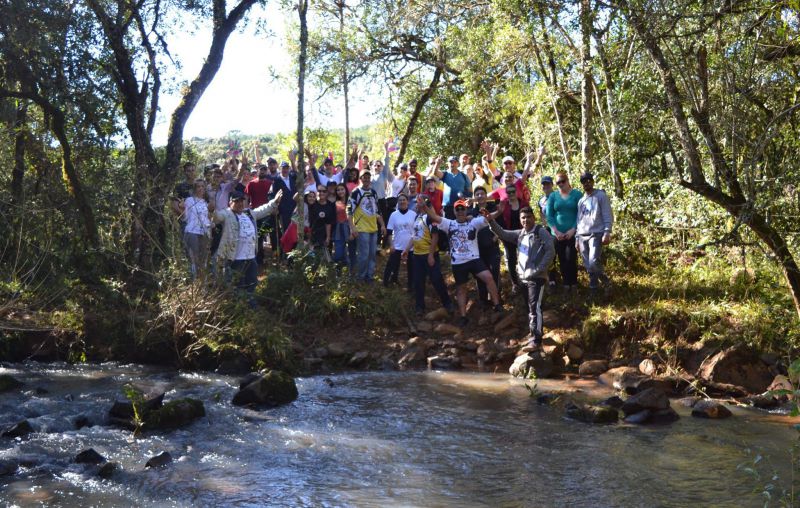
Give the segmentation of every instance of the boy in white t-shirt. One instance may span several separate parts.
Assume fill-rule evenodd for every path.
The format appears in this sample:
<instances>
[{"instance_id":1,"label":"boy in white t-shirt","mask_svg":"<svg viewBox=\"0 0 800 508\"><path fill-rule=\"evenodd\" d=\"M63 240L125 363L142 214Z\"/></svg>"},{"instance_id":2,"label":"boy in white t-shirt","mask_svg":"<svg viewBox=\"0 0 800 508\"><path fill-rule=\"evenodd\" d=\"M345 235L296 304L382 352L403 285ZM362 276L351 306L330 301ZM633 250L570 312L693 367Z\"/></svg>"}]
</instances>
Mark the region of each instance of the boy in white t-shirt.
<instances>
[{"instance_id":1,"label":"boy in white t-shirt","mask_svg":"<svg viewBox=\"0 0 800 508\"><path fill-rule=\"evenodd\" d=\"M383 281L385 287L392 283L398 283L399 270L403 251L407 249L412 241L413 232L416 214L409 209L409 204L408 197L404 194L399 194L397 198L397 209L390 215L387 226L388 235L392 236L392 250L386 265L383 276ZM408 262L407 267L408 276L407 281L408 292L412 290L412 264Z\"/></svg>"}]
</instances>

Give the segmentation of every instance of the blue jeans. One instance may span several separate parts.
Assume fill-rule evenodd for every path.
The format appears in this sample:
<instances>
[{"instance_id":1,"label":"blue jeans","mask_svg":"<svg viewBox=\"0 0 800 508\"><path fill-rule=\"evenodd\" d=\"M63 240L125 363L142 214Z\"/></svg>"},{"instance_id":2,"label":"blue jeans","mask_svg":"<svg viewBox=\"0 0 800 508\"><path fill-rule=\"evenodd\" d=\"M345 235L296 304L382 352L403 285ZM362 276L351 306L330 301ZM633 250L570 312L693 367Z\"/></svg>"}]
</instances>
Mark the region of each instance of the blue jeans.
<instances>
[{"instance_id":1,"label":"blue jeans","mask_svg":"<svg viewBox=\"0 0 800 508\"><path fill-rule=\"evenodd\" d=\"M376 265L376 258L377 240L378 236L377 232L369 233L359 232L357 238L357 278L364 281L371 281L374 276Z\"/></svg>"},{"instance_id":2,"label":"blue jeans","mask_svg":"<svg viewBox=\"0 0 800 508\"><path fill-rule=\"evenodd\" d=\"M254 292L257 283L258 265L255 258L252 259L228 261L226 273L226 282L230 283L233 282L238 290L244 290L248 295L249 302L251 307L255 306L255 301L252 296Z\"/></svg>"},{"instance_id":3,"label":"blue jeans","mask_svg":"<svg viewBox=\"0 0 800 508\"><path fill-rule=\"evenodd\" d=\"M349 263L348 259L347 244L349 237L349 225L347 221L335 224L333 231L333 236L334 250L333 261L338 264L348 265Z\"/></svg>"}]
</instances>

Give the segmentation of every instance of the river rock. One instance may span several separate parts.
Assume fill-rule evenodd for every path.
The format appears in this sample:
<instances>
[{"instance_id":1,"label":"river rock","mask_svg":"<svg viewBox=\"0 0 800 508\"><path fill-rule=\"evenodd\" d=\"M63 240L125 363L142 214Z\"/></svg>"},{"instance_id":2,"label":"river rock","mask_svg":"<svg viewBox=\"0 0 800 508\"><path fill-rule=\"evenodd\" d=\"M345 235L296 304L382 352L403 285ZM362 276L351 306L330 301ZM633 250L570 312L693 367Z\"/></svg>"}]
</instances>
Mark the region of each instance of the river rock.
<instances>
[{"instance_id":1,"label":"river rock","mask_svg":"<svg viewBox=\"0 0 800 508\"><path fill-rule=\"evenodd\" d=\"M10 476L15 474L19 466L15 461L6 459L0 459L0 477Z\"/></svg>"},{"instance_id":2,"label":"river rock","mask_svg":"<svg viewBox=\"0 0 800 508\"><path fill-rule=\"evenodd\" d=\"M74 460L75 463L86 464L99 464L106 461L106 459L92 448L89 448L77 454Z\"/></svg>"},{"instance_id":3,"label":"river rock","mask_svg":"<svg viewBox=\"0 0 800 508\"><path fill-rule=\"evenodd\" d=\"M433 332L443 335L453 335L458 333L462 330L460 327L447 323L439 323L434 326Z\"/></svg>"},{"instance_id":4,"label":"river rock","mask_svg":"<svg viewBox=\"0 0 800 508\"><path fill-rule=\"evenodd\" d=\"M14 438L23 437L35 431L27 420L23 420L4 431L0 436L1 437Z\"/></svg>"},{"instance_id":5,"label":"river rock","mask_svg":"<svg viewBox=\"0 0 800 508\"><path fill-rule=\"evenodd\" d=\"M514 325L516 321L516 315L512 312L501 318L494 326L494 332L498 333Z\"/></svg>"},{"instance_id":6,"label":"river rock","mask_svg":"<svg viewBox=\"0 0 800 508\"><path fill-rule=\"evenodd\" d=\"M668 408L670 405L669 400L664 392L654 388L650 388L631 396L625 401L621 407L626 416L639 412L645 409L649 409L654 411Z\"/></svg>"},{"instance_id":7,"label":"river rock","mask_svg":"<svg viewBox=\"0 0 800 508\"><path fill-rule=\"evenodd\" d=\"M460 357L453 355L438 355L427 358L427 364L429 369L453 370L460 369L462 364Z\"/></svg>"},{"instance_id":8,"label":"river rock","mask_svg":"<svg viewBox=\"0 0 800 508\"><path fill-rule=\"evenodd\" d=\"M440 321L445 320L449 318L449 312L443 306L433 311L427 313L424 317L425 320L430 321Z\"/></svg>"},{"instance_id":9,"label":"river rock","mask_svg":"<svg viewBox=\"0 0 800 508\"><path fill-rule=\"evenodd\" d=\"M366 351L359 351L350 358L348 362L348 366L353 367L358 367L362 365L370 359L370 353Z\"/></svg>"},{"instance_id":10,"label":"river rock","mask_svg":"<svg viewBox=\"0 0 800 508\"><path fill-rule=\"evenodd\" d=\"M773 378L768 365L764 363L754 351L742 346L735 346L724 350L703 361L698 371L698 376L704 380L733 385L742 387L751 393L763 393L770 384Z\"/></svg>"},{"instance_id":11,"label":"river rock","mask_svg":"<svg viewBox=\"0 0 800 508\"><path fill-rule=\"evenodd\" d=\"M179 428L190 424L196 419L205 416L205 411L203 403L199 400L190 398L183 398L166 403L161 408L150 411L144 416L144 430L169 430Z\"/></svg>"},{"instance_id":12,"label":"river rock","mask_svg":"<svg viewBox=\"0 0 800 508\"><path fill-rule=\"evenodd\" d=\"M605 399L598 403L600 405L612 407L616 409L620 409L624 402L619 396L612 396Z\"/></svg>"},{"instance_id":13,"label":"river rock","mask_svg":"<svg viewBox=\"0 0 800 508\"><path fill-rule=\"evenodd\" d=\"M778 375L773 378L771 384L766 388L769 392L781 390L788 390L789 392L793 392L794 388L789 380L786 376L782 375ZM788 396L782 394L781 397L786 397ZM787 397L790 398L791 400L791 395Z\"/></svg>"},{"instance_id":14,"label":"river rock","mask_svg":"<svg viewBox=\"0 0 800 508\"><path fill-rule=\"evenodd\" d=\"M696 402L692 409L691 413L693 417L716 419L721 419L730 417L732 414L730 410L715 400L704 399Z\"/></svg>"},{"instance_id":15,"label":"river rock","mask_svg":"<svg viewBox=\"0 0 800 508\"><path fill-rule=\"evenodd\" d=\"M583 405L577 405L573 403L569 403L566 407L566 413L567 417L580 421L588 423L600 424L611 423L617 423L619 416L617 410L611 407L605 406Z\"/></svg>"},{"instance_id":16,"label":"river rock","mask_svg":"<svg viewBox=\"0 0 800 508\"><path fill-rule=\"evenodd\" d=\"M520 355L514 361L509 369L509 373L515 377L529 378L533 375L538 378L545 378L553 374L555 369L551 357L534 352Z\"/></svg>"},{"instance_id":17,"label":"river rock","mask_svg":"<svg viewBox=\"0 0 800 508\"><path fill-rule=\"evenodd\" d=\"M283 372L275 370L271 370L259 376L258 378L239 390L234 396L232 400L233 404L239 406L260 406L273 407L291 402L297 399L298 392L294 378Z\"/></svg>"},{"instance_id":18,"label":"river rock","mask_svg":"<svg viewBox=\"0 0 800 508\"><path fill-rule=\"evenodd\" d=\"M647 423L656 424L667 424L672 423L680 419L680 417L676 411L673 408L669 407L668 408L652 411L651 415Z\"/></svg>"},{"instance_id":19,"label":"river rock","mask_svg":"<svg viewBox=\"0 0 800 508\"><path fill-rule=\"evenodd\" d=\"M429 321L423 320L416 323L416 327L417 331L425 333L430 333L433 329L433 324Z\"/></svg>"},{"instance_id":20,"label":"river rock","mask_svg":"<svg viewBox=\"0 0 800 508\"><path fill-rule=\"evenodd\" d=\"M162 467L172 462L172 456L168 452L164 451L157 455L150 458L146 463L145 468L155 468Z\"/></svg>"},{"instance_id":21,"label":"river rock","mask_svg":"<svg viewBox=\"0 0 800 508\"><path fill-rule=\"evenodd\" d=\"M647 423L651 416L651 412L648 408L643 410L629 415L624 418L623 422L630 424L643 424Z\"/></svg>"},{"instance_id":22,"label":"river rock","mask_svg":"<svg viewBox=\"0 0 800 508\"><path fill-rule=\"evenodd\" d=\"M629 393L635 393L637 384L647 377L640 373L637 368L629 367L618 367L609 370L599 376L599 381L618 390L623 390Z\"/></svg>"},{"instance_id":23,"label":"river rock","mask_svg":"<svg viewBox=\"0 0 800 508\"><path fill-rule=\"evenodd\" d=\"M24 383L18 380L12 376L7 374L2 374L0 377L0 393L10 391L24 386Z\"/></svg>"},{"instance_id":24,"label":"river rock","mask_svg":"<svg viewBox=\"0 0 800 508\"><path fill-rule=\"evenodd\" d=\"M116 401L109 411L108 415L110 420L131 421L134 417L133 403L127 399L126 401ZM144 395L145 400L139 409L141 413L145 413L163 406L164 391L156 394Z\"/></svg>"},{"instance_id":25,"label":"river rock","mask_svg":"<svg viewBox=\"0 0 800 508\"><path fill-rule=\"evenodd\" d=\"M604 360L588 360L582 362L579 367L579 376L598 376L602 374L608 370L608 363Z\"/></svg>"},{"instance_id":26,"label":"river rock","mask_svg":"<svg viewBox=\"0 0 800 508\"><path fill-rule=\"evenodd\" d=\"M752 406L761 409L773 409L778 407L781 405L781 401L777 398L769 394L771 392L766 392L765 394L749 396L738 399L738 402Z\"/></svg>"},{"instance_id":27,"label":"river rock","mask_svg":"<svg viewBox=\"0 0 800 508\"><path fill-rule=\"evenodd\" d=\"M536 397L537 403L541 405L551 405L555 403L559 399L559 395L552 393L542 393Z\"/></svg>"},{"instance_id":28,"label":"river rock","mask_svg":"<svg viewBox=\"0 0 800 508\"><path fill-rule=\"evenodd\" d=\"M119 465L115 462L106 462L101 465L98 469L97 475L104 479L110 479L113 475L119 468Z\"/></svg>"},{"instance_id":29,"label":"river rock","mask_svg":"<svg viewBox=\"0 0 800 508\"><path fill-rule=\"evenodd\" d=\"M650 359L644 359L639 363L638 368L641 373L647 376L653 376L656 371L656 365L654 361Z\"/></svg>"},{"instance_id":30,"label":"river rock","mask_svg":"<svg viewBox=\"0 0 800 508\"><path fill-rule=\"evenodd\" d=\"M400 368L410 368L423 366L427 359L427 348L421 345L405 347L400 353L400 357L397 363Z\"/></svg>"},{"instance_id":31,"label":"river rock","mask_svg":"<svg viewBox=\"0 0 800 508\"><path fill-rule=\"evenodd\" d=\"M689 397L685 397L678 400L677 402L683 406L689 408L694 407L694 406L698 401L703 400L699 397L695 396L691 396Z\"/></svg>"},{"instance_id":32,"label":"river rock","mask_svg":"<svg viewBox=\"0 0 800 508\"><path fill-rule=\"evenodd\" d=\"M580 361L583 357L584 353L582 348L577 345L571 342L567 347L565 353L568 358L570 363L576 363Z\"/></svg>"},{"instance_id":33,"label":"river rock","mask_svg":"<svg viewBox=\"0 0 800 508\"><path fill-rule=\"evenodd\" d=\"M346 356L350 353L350 348L345 343L341 342L332 342L327 344L327 348L329 356L333 357L337 357Z\"/></svg>"},{"instance_id":34,"label":"river rock","mask_svg":"<svg viewBox=\"0 0 800 508\"><path fill-rule=\"evenodd\" d=\"M93 425L91 421L87 416L83 415L79 415L74 419L73 423L75 430L79 430L85 427L92 427Z\"/></svg>"}]
</instances>

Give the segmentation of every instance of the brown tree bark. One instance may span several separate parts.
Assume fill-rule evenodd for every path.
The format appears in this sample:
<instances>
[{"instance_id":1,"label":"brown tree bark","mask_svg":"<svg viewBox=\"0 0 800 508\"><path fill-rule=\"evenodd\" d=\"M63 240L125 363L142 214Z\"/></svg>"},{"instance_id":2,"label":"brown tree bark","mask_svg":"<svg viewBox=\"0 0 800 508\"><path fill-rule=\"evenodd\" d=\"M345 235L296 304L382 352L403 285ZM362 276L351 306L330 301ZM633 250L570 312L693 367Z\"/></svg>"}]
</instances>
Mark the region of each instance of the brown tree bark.
<instances>
[{"instance_id":1,"label":"brown tree bark","mask_svg":"<svg viewBox=\"0 0 800 508\"><path fill-rule=\"evenodd\" d=\"M298 0L298 11L300 26L299 40L300 48L298 59L298 107L296 141L298 149L298 156L299 164L297 170L297 185L298 193L296 197L296 207L298 218L298 244L303 244L304 204L303 197L306 174L304 160L304 96L308 38L307 18L308 6L308 0Z\"/></svg>"},{"instance_id":2,"label":"brown tree bark","mask_svg":"<svg viewBox=\"0 0 800 508\"><path fill-rule=\"evenodd\" d=\"M591 40L593 25L593 14L590 0L581 0L580 13L581 35L581 61L582 75L581 98L581 144L582 168L584 172L590 172L593 166L592 153L592 132L593 110L592 84L593 84L591 65Z\"/></svg>"},{"instance_id":3,"label":"brown tree bark","mask_svg":"<svg viewBox=\"0 0 800 508\"><path fill-rule=\"evenodd\" d=\"M14 166L12 171L11 190L12 199L15 204L20 204L23 200L23 182L25 170L25 128L27 121L27 101L19 99L17 103L13 125L14 133Z\"/></svg>"},{"instance_id":4,"label":"brown tree bark","mask_svg":"<svg viewBox=\"0 0 800 508\"><path fill-rule=\"evenodd\" d=\"M439 83L443 71L443 67L436 67L434 74L428 87L423 93L417 101L411 115L401 140L401 144L395 165L398 165L403 162L407 147L413 133L419 117L425 105L433 95Z\"/></svg>"}]
</instances>

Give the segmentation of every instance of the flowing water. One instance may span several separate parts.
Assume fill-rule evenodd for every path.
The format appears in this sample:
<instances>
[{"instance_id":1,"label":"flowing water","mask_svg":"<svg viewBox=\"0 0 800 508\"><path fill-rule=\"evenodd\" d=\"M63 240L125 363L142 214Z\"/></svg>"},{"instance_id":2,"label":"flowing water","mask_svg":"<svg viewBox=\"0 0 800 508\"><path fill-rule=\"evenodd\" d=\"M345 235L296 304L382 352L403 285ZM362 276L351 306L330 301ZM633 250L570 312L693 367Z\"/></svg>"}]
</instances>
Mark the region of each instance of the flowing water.
<instances>
[{"instance_id":1,"label":"flowing water","mask_svg":"<svg viewBox=\"0 0 800 508\"><path fill-rule=\"evenodd\" d=\"M791 467L789 450L797 435L786 422L751 411L735 410L732 418L720 421L698 420L673 403L683 418L670 426L589 425L564 419L562 409L537 405L520 382L503 375L424 372L371 372L298 379L299 399L290 405L261 412L231 406L230 400L237 386L237 378L210 374L170 372L140 366L31 364L0 369L26 382L23 392L0 394L0 428L27 418L38 432L22 440L0 439L0 457L25 464L13 477L0 477L0 505L92 506L508 506L764 506L762 490L776 472L778 486L788 486ZM132 440L131 432L99 425L74 430L73 420L81 414L100 424L115 399L123 399L121 385L134 381L167 391L166 399L188 396L203 400L208 415L185 429ZM109 481L98 478L92 468L71 462L76 454L89 447L122 466ZM176 460L161 470L143 469L146 460L164 449ZM538 388L597 390L595 384L541 381ZM760 455L760 480L744 470ZM36 386L49 392L36 395Z\"/></svg>"}]
</instances>

